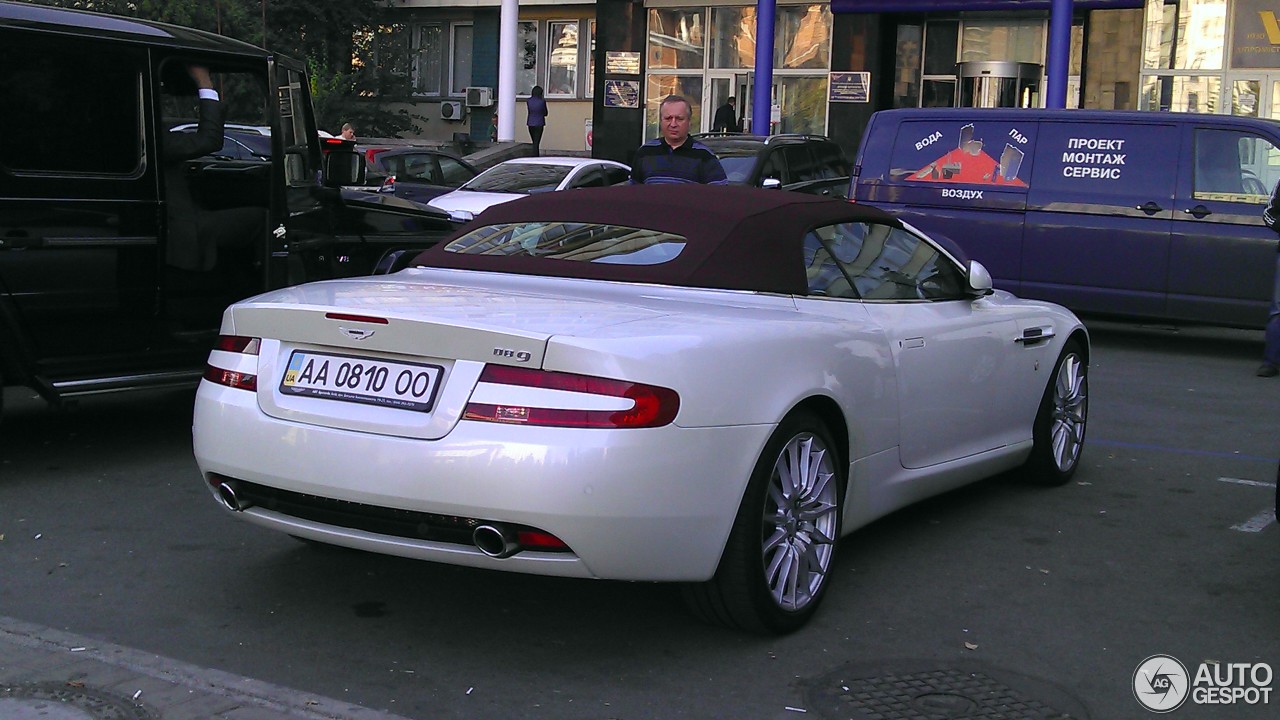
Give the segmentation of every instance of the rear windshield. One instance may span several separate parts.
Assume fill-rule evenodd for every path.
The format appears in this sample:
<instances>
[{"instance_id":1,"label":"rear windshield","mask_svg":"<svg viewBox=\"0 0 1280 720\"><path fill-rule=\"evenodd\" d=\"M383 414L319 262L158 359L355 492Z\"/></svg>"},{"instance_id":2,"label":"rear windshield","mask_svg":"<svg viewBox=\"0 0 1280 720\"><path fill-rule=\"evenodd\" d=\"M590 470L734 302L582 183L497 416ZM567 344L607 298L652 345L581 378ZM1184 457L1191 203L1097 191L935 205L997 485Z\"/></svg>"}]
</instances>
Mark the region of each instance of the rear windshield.
<instances>
[{"instance_id":1,"label":"rear windshield","mask_svg":"<svg viewBox=\"0 0 1280 720\"><path fill-rule=\"evenodd\" d=\"M496 166L482 173L463 185L464 189L478 191L516 193L527 194L554 191L573 169L569 166L559 165L524 163L511 163Z\"/></svg>"},{"instance_id":2,"label":"rear windshield","mask_svg":"<svg viewBox=\"0 0 1280 720\"><path fill-rule=\"evenodd\" d=\"M445 246L445 251L463 254L493 255L626 265L658 265L672 260L685 249L687 238L667 232L604 224L552 222L528 222L492 225L478 228L452 241Z\"/></svg>"}]
</instances>

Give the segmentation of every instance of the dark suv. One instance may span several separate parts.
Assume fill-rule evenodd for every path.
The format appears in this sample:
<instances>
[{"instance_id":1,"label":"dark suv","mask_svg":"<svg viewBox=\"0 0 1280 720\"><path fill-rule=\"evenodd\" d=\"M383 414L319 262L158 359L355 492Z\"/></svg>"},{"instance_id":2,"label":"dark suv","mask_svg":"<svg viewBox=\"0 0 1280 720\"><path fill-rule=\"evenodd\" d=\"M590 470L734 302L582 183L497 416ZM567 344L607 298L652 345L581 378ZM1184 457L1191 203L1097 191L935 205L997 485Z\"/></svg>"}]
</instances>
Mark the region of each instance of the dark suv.
<instances>
[{"instance_id":1,"label":"dark suv","mask_svg":"<svg viewBox=\"0 0 1280 720\"><path fill-rule=\"evenodd\" d=\"M772 187L825 196L847 198L852 167L836 142L824 136L787 134L766 136L732 133L710 133L695 136L697 140L708 147L718 156L731 184L739 184L768 188Z\"/></svg>"},{"instance_id":2,"label":"dark suv","mask_svg":"<svg viewBox=\"0 0 1280 720\"><path fill-rule=\"evenodd\" d=\"M160 23L0 0L0 209L0 385L27 385L52 402L87 394L198 383L228 304L261 292L311 280L368 274L386 257L429 246L454 230L446 215L394 197L344 190L358 179L359 157L341 142L320 144L304 64L226 37ZM200 95L197 83L202 70L216 84L218 100ZM182 138L184 127L198 128L202 117L207 131ZM223 125L221 144L211 131Z\"/></svg>"}]
</instances>

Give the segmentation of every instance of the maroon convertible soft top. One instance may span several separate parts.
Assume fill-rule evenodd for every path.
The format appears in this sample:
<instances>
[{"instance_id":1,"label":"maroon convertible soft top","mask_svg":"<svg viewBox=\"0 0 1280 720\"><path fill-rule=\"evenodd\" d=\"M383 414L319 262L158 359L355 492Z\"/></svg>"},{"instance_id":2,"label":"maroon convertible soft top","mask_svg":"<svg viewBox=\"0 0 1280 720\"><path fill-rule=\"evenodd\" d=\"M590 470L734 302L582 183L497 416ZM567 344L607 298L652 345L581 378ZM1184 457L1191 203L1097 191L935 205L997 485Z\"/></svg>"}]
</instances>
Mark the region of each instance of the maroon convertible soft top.
<instances>
[{"instance_id":1,"label":"maroon convertible soft top","mask_svg":"<svg viewBox=\"0 0 1280 720\"><path fill-rule=\"evenodd\" d=\"M867 221L902 227L890 215L869 206L792 192L735 186L680 185L629 185L561 191L533 195L491 207L453 237L458 237L480 226L534 221L599 223L670 232L687 238L685 250L671 261L653 266L581 262L540 257L469 254L445 251L448 240L419 254L413 265L524 274L666 284L670 285L802 294L807 288L803 259L803 236L810 228L842 222Z\"/></svg>"}]
</instances>

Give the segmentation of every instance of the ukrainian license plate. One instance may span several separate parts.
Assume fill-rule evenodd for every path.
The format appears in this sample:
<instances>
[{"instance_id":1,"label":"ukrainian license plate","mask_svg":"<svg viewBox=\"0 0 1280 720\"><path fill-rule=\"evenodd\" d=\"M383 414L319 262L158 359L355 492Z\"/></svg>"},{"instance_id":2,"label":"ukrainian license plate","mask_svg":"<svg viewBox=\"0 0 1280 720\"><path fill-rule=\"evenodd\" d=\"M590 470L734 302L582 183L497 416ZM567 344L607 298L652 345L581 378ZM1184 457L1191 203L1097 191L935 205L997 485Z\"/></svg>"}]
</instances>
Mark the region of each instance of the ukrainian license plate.
<instances>
[{"instance_id":1,"label":"ukrainian license plate","mask_svg":"<svg viewBox=\"0 0 1280 720\"><path fill-rule=\"evenodd\" d=\"M295 351L291 354L279 391L287 395L312 397L390 407L416 411L429 411L433 404L442 370L439 366L424 364L402 363L359 357Z\"/></svg>"}]
</instances>

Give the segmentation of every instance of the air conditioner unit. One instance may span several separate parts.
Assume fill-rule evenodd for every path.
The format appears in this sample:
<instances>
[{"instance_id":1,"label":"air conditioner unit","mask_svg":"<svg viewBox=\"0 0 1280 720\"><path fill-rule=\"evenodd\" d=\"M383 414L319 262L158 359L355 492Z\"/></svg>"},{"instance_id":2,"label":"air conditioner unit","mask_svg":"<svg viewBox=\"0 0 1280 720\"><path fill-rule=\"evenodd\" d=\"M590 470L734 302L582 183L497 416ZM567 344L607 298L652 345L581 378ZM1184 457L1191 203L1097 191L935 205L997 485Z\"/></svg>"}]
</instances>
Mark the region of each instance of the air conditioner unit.
<instances>
[{"instance_id":1,"label":"air conditioner unit","mask_svg":"<svg viewBox=\"0 0 1280 720\"><path fill-rule=\"evenodd\" d=\"M440 103L439 108L441 119L447 120L458 121L462 120L464 112L463 103L459 101L445 101Z\"/></svg>"},{"instance_id":2,"label":"air conditioner unit","mask_svg":"<svg viewBox=\"0 0 1280 720\"><path fill-rule=\"evenodd\" d=\"M469 107L487 107L493 105L493 89L489 87L466 87L466 105Z\"/></svg>"}]
</instances>

